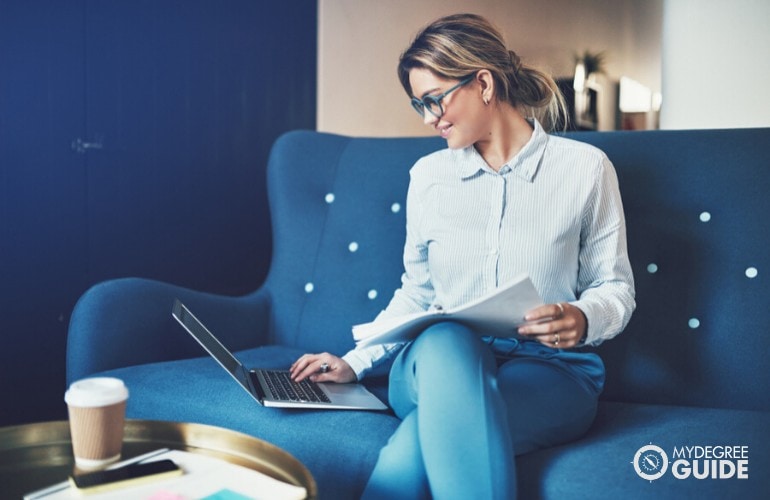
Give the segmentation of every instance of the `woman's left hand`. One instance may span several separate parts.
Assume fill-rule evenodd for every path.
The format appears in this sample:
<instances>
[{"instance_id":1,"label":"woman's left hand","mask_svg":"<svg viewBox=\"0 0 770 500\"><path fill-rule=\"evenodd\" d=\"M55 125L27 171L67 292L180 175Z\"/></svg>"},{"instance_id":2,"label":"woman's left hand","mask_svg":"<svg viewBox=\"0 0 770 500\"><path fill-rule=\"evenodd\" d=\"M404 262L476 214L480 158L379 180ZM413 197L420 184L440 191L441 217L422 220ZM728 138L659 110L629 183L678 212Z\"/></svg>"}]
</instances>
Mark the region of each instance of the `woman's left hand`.
<instances>
[{"instance_id":1,"label":"woman's left hand","mask_svg":"<svg viewBox=\"0 0 770 500\"><path fill-rule=\"evenodd\" d=\"M586 334L587 328L587 320L584 314L579 308L567 303L556 303L543 305L527 313L525 320L530 323L519 328L518 333L536 340L549 347L563 349L572 348L579 344Z\"/></svg>"}]
</instances>

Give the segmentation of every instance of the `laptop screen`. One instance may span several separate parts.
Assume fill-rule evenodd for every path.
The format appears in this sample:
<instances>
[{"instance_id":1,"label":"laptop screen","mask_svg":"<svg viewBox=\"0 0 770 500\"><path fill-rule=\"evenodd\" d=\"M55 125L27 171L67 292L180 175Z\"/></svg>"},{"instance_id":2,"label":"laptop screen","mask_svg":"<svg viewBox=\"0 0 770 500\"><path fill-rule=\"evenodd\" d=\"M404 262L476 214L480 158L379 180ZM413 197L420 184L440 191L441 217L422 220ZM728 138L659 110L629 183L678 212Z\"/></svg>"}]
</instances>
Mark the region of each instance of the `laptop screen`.
<instances>
[{"instance_id":1,"label":"laptop screen","mask_svg":"<svg viewBox=\"0 0 770 500\"><path fill-rule=\"evenodd\" d=\"M189 310L178 301L176 301L173 310L173 314L179 321L214 358L229 372L240 382L243 377L243 368L240 362L223 346Z\"/></svg>"}]
</instances>

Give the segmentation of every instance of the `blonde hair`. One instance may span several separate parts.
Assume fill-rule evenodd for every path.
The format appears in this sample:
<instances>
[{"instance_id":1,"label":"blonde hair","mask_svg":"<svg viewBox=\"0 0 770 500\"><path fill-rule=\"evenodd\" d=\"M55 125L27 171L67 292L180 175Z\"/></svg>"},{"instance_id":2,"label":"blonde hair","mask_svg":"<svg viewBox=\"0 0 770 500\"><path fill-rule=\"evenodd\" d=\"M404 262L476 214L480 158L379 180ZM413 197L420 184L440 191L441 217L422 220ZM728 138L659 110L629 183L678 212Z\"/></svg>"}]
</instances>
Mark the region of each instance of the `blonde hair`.
<instances>
[{"instance_id":1,"label":"blonde hair","mask_svg":"<svg viewBox=\"0 0 770 500\"><path fill-rule=\"evenodd\" d=\"M399 59L398 74L402 85L409 96L413 96L409 78L410 69L420 68L429 70L439 77L449 79L461 79L485 69L491 72L497 89L496 99L510 104L528 117L535 117L546 130L553 130L560 124L566 129L569 115L564 98L551 76L537 69L522 63L520 57L513 51L507 49L503 36L492 24L482 17L474 14L457 14L438 19L422 30Z\"/></svg>"}]
</instances>

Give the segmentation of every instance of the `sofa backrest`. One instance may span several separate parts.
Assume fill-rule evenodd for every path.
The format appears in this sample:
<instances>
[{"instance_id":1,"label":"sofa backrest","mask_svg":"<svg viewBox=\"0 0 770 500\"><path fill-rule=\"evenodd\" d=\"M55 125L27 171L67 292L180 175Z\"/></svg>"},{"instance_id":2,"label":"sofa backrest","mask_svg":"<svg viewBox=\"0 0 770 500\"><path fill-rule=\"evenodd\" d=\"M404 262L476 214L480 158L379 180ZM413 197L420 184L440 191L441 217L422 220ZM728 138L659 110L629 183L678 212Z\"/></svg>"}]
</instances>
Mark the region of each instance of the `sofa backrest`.
<instances>
[{"instance_id":1,"label":"sofa backrest","mask_svg":"<svg viewBox=\"0 0 770 500\"><path fill-rule=\"evenodd\" d=\"M608 380L603 398L610 400L770 410L770 351L769 264L770 233L766 218L770 212L770 170L767 158L770 129L746 130L576 133L570 137L597 145L606 152L617 168L627 218L629 250L635 275L638 307L625 333L597 348L607 364ZM286 134L275 143L268 169L268 189L274 236L273 262L265 286L273 301L272 333L274 342L298 346L308 351L327 351L341 354L353 347L350 325L371 320L388 303L401 278L408 171L419 157L446 146L440 138L356 138L302 131Z\"/></svg>"},{"instance_id":2,"label":"sofa backrest","mask_svg":"<svg viewBox=\"0 0 770 500\"><path fill-rule=\"evenodd\" d=\"M608 381L604 397L613 400L770 410L770 250L770 129L736 129L724 130L625 132L577 134L576 138L603 148L617 168L626 214L629 250L636 283L637 308L625 333L598 348L608 367Z\"/></svg>"},{"instance_id":3,"label":"sofa backrest","mask_svg":"<svg viewBox=\"0 0 770 500\"><path fill-rule=\"evenodd\" d=\"M273 225L273 258L266 284L273 299L273 331L277 342L299 346L310 351L326 351L342 354L354 346L350 330L353 324L370 321L387 305L394 291L399 285L403 267L401 258L405 234L405 201L410 168L418 158L442 147L442 141L434 139L374 139L352 138L312 132L299 131L286 134L275 143L268 166L268 194Z\"/></svg>"}]
</instances>

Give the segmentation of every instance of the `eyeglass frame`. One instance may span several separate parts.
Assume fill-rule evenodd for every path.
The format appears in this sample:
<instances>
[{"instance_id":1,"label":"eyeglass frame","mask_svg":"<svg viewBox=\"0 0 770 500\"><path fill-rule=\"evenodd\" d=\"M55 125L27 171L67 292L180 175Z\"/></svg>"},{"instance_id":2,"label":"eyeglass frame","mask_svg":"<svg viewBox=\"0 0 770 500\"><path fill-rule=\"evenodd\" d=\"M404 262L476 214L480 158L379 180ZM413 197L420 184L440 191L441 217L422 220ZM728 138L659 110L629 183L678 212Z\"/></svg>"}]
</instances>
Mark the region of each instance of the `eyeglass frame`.
<instances>
[{"instance_id":1,"label":"eyeglass frame","mask_svg":"<svg viewBox=\"0 0 770 500\"><path fill-rule=\"evenodd\" d=\"M441 102L445 97L454 91L466 85L475 79L475 73L463 79L457 84L446 91L438 95L428 95L420 99L416 97L412 97L411 104L415 110L421 117L425 117L425 108L433 116L440 119L445 112ZM440 112L438 115L432 111L429 103L437 105Z\"/></svg>"}]
</instances>

